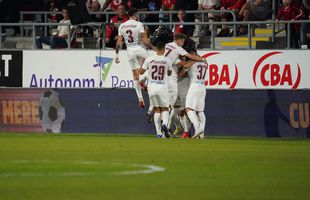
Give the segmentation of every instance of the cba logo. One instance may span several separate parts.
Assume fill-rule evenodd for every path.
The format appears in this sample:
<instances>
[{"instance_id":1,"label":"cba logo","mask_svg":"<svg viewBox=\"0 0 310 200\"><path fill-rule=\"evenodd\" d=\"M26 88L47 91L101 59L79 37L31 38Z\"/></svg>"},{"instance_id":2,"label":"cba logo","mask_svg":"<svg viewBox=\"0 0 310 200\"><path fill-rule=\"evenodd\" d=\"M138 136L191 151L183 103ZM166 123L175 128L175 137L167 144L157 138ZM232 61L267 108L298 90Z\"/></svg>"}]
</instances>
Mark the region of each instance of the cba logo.
<instances>
[{"instance_id":1,"label":"cba logo","mask_svg":"<svg viewBox=\"0 0 310 200\"><path fill-rule=\"evenodd\" d=\"M233 64L228 62L224 60L220 65L217 61L217 64L208 62L209 65L208 78L205 83L206 86L225 86L231 88L229 89L233 89L236 87L238 80L238 68L236 64ZM220 53L218 52L211 52L213 53L209 53L202 56L203 58L207 58L213 56L220 55ZM233 65L233 68L229 68L230 65Z\"/></svg>"},{"instance_id":2,"label":"cba logo","mask_svg":"<svg viewBox=\"0 0 310 200\"><path fill-rule=\"evenodd\" d=\"M261 57L257 62L254 67L253 74L253 82L257 88L259 81L263 87L273 87L286 86L292 89L297 89L300 83L301 79L301 70L298 64L294 65L286 61L284 57L279 56L275 57L275 55L282 55L282 52L270 52ZM272 59L273 55L276 59Z\"/></svg>"},{"instance_id":3,"label":"cba logo","mask_svg":"<svg viewBox=\"0 0 310 200\"><path fill-rule=\"evenodd\" d=\"M22 87L22 51L1 51L0 54L0 86L13 87Z\"/></svg>"}]
</instances>

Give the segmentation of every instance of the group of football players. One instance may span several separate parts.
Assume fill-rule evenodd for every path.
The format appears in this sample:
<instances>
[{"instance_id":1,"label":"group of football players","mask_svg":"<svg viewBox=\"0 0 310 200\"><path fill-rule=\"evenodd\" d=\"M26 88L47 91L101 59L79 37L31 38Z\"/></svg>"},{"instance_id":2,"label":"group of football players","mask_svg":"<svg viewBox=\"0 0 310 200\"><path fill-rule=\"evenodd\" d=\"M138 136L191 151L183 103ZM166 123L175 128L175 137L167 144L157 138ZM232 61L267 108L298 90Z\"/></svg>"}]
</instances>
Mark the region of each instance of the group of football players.
<instances>
[{"instance_id":1,"label":"group of football players","mask_svg":"<svg viewBox=\"0 0 310 200\"><path fill-rule=\"evenodd\" d=\"M143 23L137 21L138 17L137 10L131 8L128 12L129 20L120 25L118 31L118 38L116 46L116 53L115 62L120 63L119 52L122 46L122 41L124 40L127 48L128 60L132 70L135 90L137 94L140 107L144 107L144 102L141 89L142 87L146 88L149 96L150 104L149 110L147 115L148 121L153 121L155 125L157 137L162 138L177 137L179 133L183 130L182 138L204 138L204 133L206 120L204 112L206 91L205 86L205 77L208 66L207 61L198 55L195 49L190 49L186 50L182 48L186 39L185 35L178 33L174 35L174 41L166 44L164 41L157 41L155 47L151 44L145 31ZM145 48L145 46L157 52L155 55L150 55ZM192 124L196 131L191 135L189 131ZM171 131L173 124L175 127L175 132ZM151 117L152 112L155 115Z\"/></svg>"}]
</instances>

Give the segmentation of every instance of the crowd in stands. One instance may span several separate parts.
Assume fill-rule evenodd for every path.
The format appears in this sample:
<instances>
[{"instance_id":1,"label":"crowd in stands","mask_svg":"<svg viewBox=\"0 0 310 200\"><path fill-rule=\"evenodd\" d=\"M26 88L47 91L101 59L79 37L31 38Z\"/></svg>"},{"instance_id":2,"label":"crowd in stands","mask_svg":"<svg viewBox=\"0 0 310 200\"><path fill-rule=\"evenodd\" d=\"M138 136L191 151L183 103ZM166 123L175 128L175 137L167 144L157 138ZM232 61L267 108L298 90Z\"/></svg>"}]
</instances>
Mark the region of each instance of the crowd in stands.
<instances>
[{"instance_id":1,"label":"crowd in stands","mask_svg":"<svg viewBox=\"0 0 310 200\"><path fill-rule=\"evenodd\" d=\"M276 16L276 21L287 20L295 20L310 19L309 10L309 5L304 5L307 0L276 0L276 10L272 10L272 0L85 0L86 7L89 12L100 11L114 11L115 14L106 19L106 16L101 14L91 15L91 21L96 22L110 22L107 26L104 40L107 47L114 47L117 33L118 24L123 22L128 19L126 12L129 8L135 8L139 11L179 11L173 17L173 21L178 22L201 22L203 18L206 21L230 21L233 19L231 14L226 12L220 13L191 14L186 12L189 10L210 11L215 10L229 10L234 13L238 21L260 21L272 19L272 15ZM20 11L61 11L64 3L60 0L0 0L0 23L7 22L20 22ZM207 27L199 25L193 26L185 26L178 24L171 29L172 33L185 33L189 38L209 36L213 28L216 32L217 36L225 37L226 36L232 36L232 29L227 25L212 27ZM291 38L291 47L300 48L300 45L306 45L310 46L310 24L294 24L290 26ZM147 22L165 22L169 21L169 14L144 14L140 20ZM159 30L162 29L167 32L167 27L163 25L159 26L147 26L148 30L151 35L158 36ZM81 34L85 37L94 35L92 27L84 27ZM237 31L237 35L247 34L248 30L246 25L239 25ZM56 22L63 19L62 15L51 14L49 17L49 22ZM23 20L30 21L37 21L38 19L28 14ZM18 35L20 30L16 28L14 33ZM191 40L188 40L189 45L193 45ZM286 31L290 27L286 26Z\"/></svg>"}]
</instances>

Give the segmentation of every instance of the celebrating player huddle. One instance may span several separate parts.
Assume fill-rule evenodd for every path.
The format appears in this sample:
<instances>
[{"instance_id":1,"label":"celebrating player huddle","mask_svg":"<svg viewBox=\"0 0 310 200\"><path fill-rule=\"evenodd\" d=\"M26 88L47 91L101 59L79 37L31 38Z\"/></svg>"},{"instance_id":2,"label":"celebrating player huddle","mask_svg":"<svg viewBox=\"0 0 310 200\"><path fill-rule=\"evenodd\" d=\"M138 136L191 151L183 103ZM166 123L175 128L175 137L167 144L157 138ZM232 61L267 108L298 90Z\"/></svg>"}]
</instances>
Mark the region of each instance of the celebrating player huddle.
<instances>
[{"instance_id":1,"label":"celebrating player huddle","mask_svg":"<svg viewBox=\"0 0 310 200\"><path fill-rule=\"evenodd\" d=\"M188 52L182 48L185 42L186 36L182 34L175 34L173 42L166 44L162 41L158 41L155 48L150 43L144 30L143 24L137 21L137 11L133 9L128 12L130 19L126 22L120 25L119 30L119 36L117 41L115 62L120 63L118 53L124 38L127 48L129 62L133 72L134 86L138 97L139 105L143 107L144 103L139 82L139 75L146 73L147 85L150 103L150 107L149 111L154 110L154 121L157 137L177 137L171 131L171 127L174 122L176 129L175 133L182 129L184 130L182 137L190 137L189 130L192 122L195 132L192 138L203 138L206 120L204 110L206 90L204 85L206 72L208 66L206 61L198 55L196 51L192 49ZM155 50L157 55L148 56L148 52L140 44L140 39L145 46ZM188 61L180 61L181 57L188 59Z\"/></svg>"}]
</instances>

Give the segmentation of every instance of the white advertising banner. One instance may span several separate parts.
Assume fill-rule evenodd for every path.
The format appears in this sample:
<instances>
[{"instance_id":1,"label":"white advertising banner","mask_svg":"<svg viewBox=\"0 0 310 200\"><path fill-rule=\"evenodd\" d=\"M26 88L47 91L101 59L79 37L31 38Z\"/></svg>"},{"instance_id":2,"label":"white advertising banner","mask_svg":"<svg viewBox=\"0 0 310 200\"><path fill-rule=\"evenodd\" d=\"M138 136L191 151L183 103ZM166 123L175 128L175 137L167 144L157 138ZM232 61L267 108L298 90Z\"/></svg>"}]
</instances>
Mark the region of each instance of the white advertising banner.
<instances>
[{"instance_id":1,"label":"white advertising banner","mask_svg":"<svg viewBox=\"0 0 310 200\"><path fill-rule=\"evenodd\" d=\"M274 51L256 50L254 51L200 51L199 54L207 59L209 65L206 77L206 87L210 89L299 89L310 88L310 50L280 50ZM127 53L124 49L120 53L120 57L121 63L117 64L114 62L115 52L111 50L100 51L98 50L52 50L42 51L34 50L32 51L23 51L23 87L54 88L129 88L133 87L132 74L128 61Z\"/></svg>"}]
</instances>

